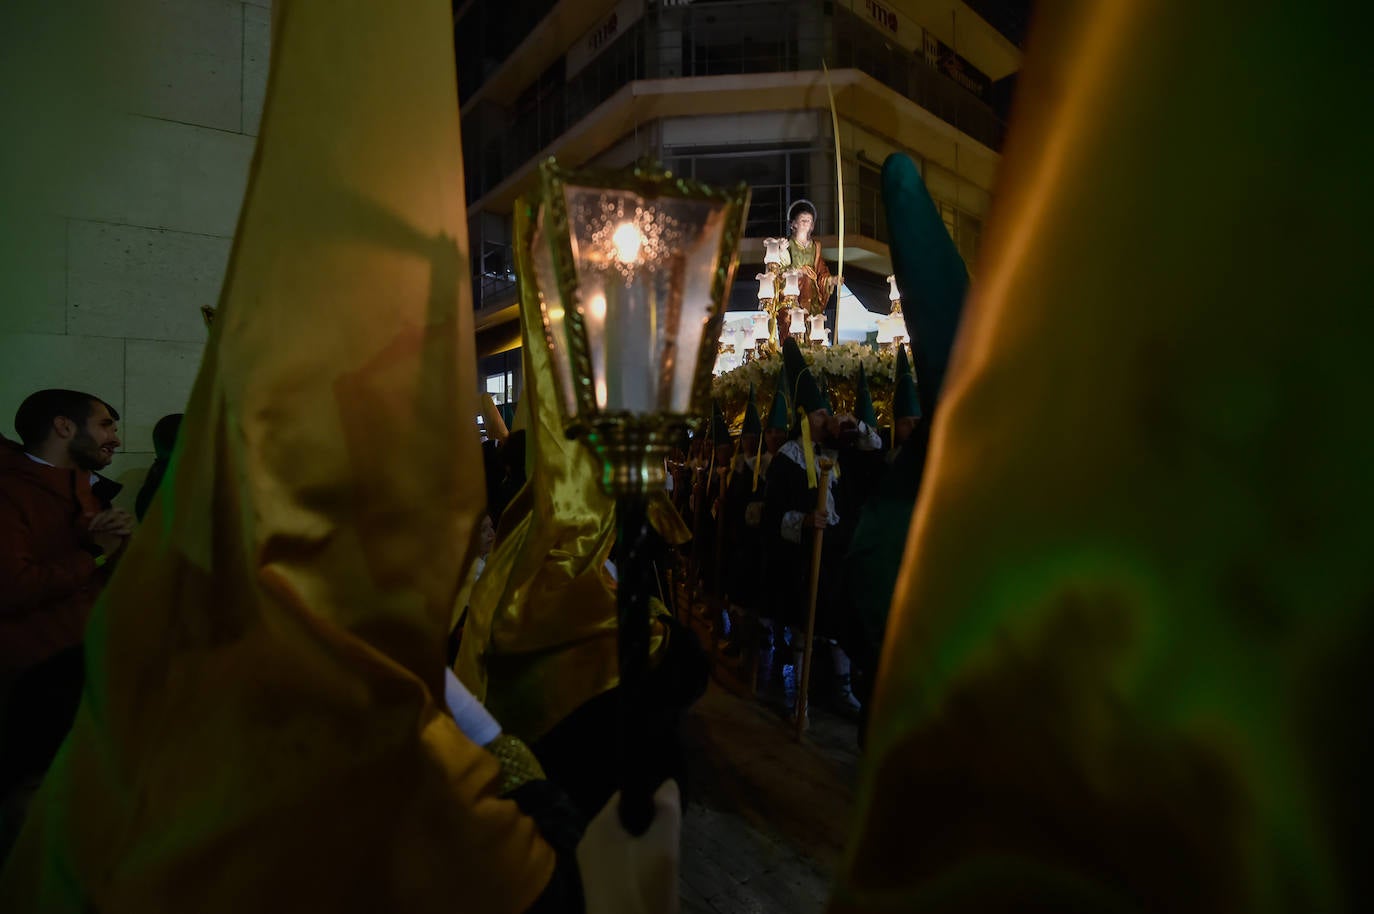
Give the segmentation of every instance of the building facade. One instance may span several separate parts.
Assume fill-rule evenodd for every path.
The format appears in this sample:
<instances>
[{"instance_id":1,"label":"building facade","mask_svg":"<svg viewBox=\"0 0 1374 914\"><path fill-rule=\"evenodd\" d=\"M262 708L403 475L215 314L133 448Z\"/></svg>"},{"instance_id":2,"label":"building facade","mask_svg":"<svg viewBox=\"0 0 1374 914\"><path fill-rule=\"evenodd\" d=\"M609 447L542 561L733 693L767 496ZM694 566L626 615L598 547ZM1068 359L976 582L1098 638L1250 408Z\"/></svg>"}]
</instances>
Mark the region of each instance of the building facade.
<instances>
[{"instance_id":1,"label":"building facade","mask_svg":"<svg viewBox=\"0 0 1374 914\"><path fill-rule=\"evenodd\" d=\"M271 0L77 0L57 5L44 0L13 0L0 11L0 69L9 93L0 100L0 112L10 126L0 159L9 182L0 193L0 431L13 438L13 414L27 393L50 387L72 387L104 398L119 410L122 447L108 473L125 484L119 503L129 508L154 454L151 430L162 415L183 411L200 364L208 332L199 308L217 304L253 156L268 75L271 37Z\"/></svg>"},{"instance_id":2,"label":"building facade","mask_svg":"<svg viewBox=\"0 0 1374 914\"><path fill-rule=\"evenodd\" d=\"M832 269L839 257L838 181L826 72L838 113L844 206L844 275L847 288L868 310L886 313L890 262L880 190L880 163L893 151L915 158L950 231L974 271L1005 129L1004 112L1021 58L1016 21L998 21L998 4L926 0L515 0L457 3L455 22L478 343L488 390L499 401L518 398L519 362L510 225L514 200L533 189L538 161L552 155L566 166L623 166L648 156L681 175L720 185L747 181L753 193L732 310L753 308L765 237L784 235L786 210L795 199L810 199L819 209L818 237Z\"/></svg>"}]
</instances>

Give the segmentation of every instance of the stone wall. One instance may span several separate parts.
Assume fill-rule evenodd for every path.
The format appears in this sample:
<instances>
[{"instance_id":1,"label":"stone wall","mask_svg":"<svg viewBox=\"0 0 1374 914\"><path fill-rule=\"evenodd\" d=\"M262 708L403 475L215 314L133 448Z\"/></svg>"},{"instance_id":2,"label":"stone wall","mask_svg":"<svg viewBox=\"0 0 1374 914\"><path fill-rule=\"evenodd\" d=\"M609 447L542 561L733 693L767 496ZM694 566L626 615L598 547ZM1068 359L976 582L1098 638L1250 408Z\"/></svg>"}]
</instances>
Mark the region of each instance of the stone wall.
<instances>
[{"instance_id":1,"label":"stone wall","mask_svg":"<svg viewBox=\"0 0 1374 914\"><path fill-rule=\"evenodd\" d=\"M20 99L5 110L5 135L22 139L0 162L6 175L20 175L24 184L1 199L0 266L0 431L13 438L12 416L24 396L36 389L60 386L86 390L109 401L120 411L123 448L108 473L127 485L120 501L130 501L152 457L151 431L160 416L183 409L198 369L206 335L199 307L217 303L255 143L269 64L271 0L120 0L117 17L82 0L11 0L4 48L6 85L24 84Z\"/></svg>"}]
</instances>

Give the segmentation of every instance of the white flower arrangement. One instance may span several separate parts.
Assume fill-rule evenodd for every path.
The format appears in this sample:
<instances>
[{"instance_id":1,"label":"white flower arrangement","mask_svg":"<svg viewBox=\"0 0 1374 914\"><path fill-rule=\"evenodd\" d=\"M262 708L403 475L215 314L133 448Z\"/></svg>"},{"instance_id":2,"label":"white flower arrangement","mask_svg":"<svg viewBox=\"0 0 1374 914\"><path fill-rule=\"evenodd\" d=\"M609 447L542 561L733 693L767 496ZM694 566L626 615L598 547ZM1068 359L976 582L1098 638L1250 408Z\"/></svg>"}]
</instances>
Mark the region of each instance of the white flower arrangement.
<instances>
[{"instance_id":1,"label":"white flower arrangement","mask_svg":"<svg viewBox=\"0 0 1374 914\"><path fill-rule=\"evenodd\" d=\"M802 349L803 356L823 383L836 413L854 412L860 364L864 368L870 393L880 426L889 422L896 360L895 350L890 348L878 349L859 342L847 342L831 347ZM720 404L733 429L738 430L742 424L751 381L756 391L756 399L761 419L766 420L782 365L782 358L779 352L766 349L759 357L713 379L712 395Z\"/></svg>"}]
</instances>

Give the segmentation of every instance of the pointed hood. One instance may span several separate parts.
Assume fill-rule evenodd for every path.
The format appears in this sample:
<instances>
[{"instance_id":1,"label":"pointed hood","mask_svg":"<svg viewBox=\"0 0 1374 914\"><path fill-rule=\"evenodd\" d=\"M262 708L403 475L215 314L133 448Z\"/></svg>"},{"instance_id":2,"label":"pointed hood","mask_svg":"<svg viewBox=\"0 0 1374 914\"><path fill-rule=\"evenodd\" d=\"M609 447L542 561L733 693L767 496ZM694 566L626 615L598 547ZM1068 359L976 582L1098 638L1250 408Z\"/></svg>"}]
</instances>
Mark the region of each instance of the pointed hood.
<instances>
[{"instance_id":1,"label":"pointed hood","mask_svg":"<svg viewBox=\"0 0 1374 914\"><path fill-rule=\"evenodd\" d=\"M790 428L791 423L789 403L787 393L787 382L785 369L780 369L777 376L774 395L770 409L766 428L779 429L785 431Z\"/></svg>"},{"instance_id":2,"label":"pointed hood","mask_svg":"<svg viewBox=\"0 0 1374 914\"><path fill-rule=\"evenodd\" d=\"M876 413L867 381L865 369L861 362L859 368L859 376L856 388L855 409L855 418L864 423L871 429L877 426Z\"/></svg>"},{"instance_id":3,"label":"pointed hood","mask_svg":"<svg viewBox=\"0 0 1374 914\"><path fill-rule=\"evenodd\" d=\"M218 308L165 480L90 618L84 644L86 677L81 706L0 875L0 910L326 910L339 914L389 910L413 912L524 910L533 904L555 868L555 851L501 790L501 763L461 732L445 706L444 643L484 498L477 435L437 433L436 421L476 416L478 404L451 5L445 0L419 0L396 7L356 2L344 15L332 0L278 0L273 9L271 68L261 126Z\"/></svg>"},{"instance_id":4,"label":"pointed hood","mask_svg":"<svg viewBox=\"0 0 1374 914\"><path fill-rule=\"evenodd\" d=\"M892 406L893 420L910 417L919 418L924 414L919 401L917 387L905 354L905 347L899 344L898 348L897 371L894 383Z\"/></svg>"},{"instance_id":5,"label":"pointed hood","mask_svg":"<svg viewBox=\"0 0 1374 914\"><path fill-rule=\"evenodd\" d=\"M718 400L712 400L712 406L711 427L710 432L712 443L717 446L732 444L729 426Z\"/></svg>"},{"instance_id":6,"label":"pointed hood","mask_svg":"<svg viewBox=\"0 0 1374 914\"><path fill-rule=\"evenodd\" d=\"M742 435L762 435L762 425L756 399L755 387L751 381L749 389L749 394L746 406L742 429Z\"/></svg>"},{"instance_id":7,"label":"pointed hood","mask_svg":"<svg viewBox=\"0 0 1374 914\"><path fill-rule=\"evenodd\" d=\"M807 363L794 337L789 337L783 345L784 369L788 381L787 388L791 392L790 401L793 407L809 413L822 408L829 408L829 404L824 395L811 368Z\"/></svg>"},{"instance_id":8,"label":"pointed hood","mask_svg":"<svg viewBox=\"0 0 1374 914\"><path fill-rule=\"evenodd\" d=\"M894 380L904 374L911 374L911 369L904 344L898 343L896 346L896 355L894 373Z\"/></svg>"},{"instance_id":9,"label":"pointed hood","mask_svg":"<svg viewBox=\"0 0 1374 914\"><path fill-rule=\"evenodd\" d=\"M939 398L924 479L885 633L848 849L831 898L847 914L926 906L950 910L1356 911L1370 907L1362 809L1368 807L1368 651L1374 583L1374 434L1350 407L1371 398L1367 343L1374 335L1365 247L1374 195L1366 154L1329 115L1360 106L1368 80L1357 33L1325 7L1253 3L1240 21L1228 6L1119 0L1109 4L1039 2L974 289ZM998 798L971 808L949 797L950 772L959 772L961 796ZM1289 180L1310 171L1320 148L1321 181ZM1194 217L1200 199L1216 218Z\"/></svg>"},{"instance_id":10,"label":"pointed hood","mask_svg":"<svg viewBox=\"0 0 1374 914\"><path fill-rule=\"evenodd\" d=\"M884 199L898 204L884 206L891 238L901 240L891 246L894 274L902 292L903 316L912 348L913 370L921 398L921 411L931 416L944 382L969 285L968 271L943 220L931 198L914 162L903 154L893 154L885 161L882 172Z\"/></svg>"}]
</instances>

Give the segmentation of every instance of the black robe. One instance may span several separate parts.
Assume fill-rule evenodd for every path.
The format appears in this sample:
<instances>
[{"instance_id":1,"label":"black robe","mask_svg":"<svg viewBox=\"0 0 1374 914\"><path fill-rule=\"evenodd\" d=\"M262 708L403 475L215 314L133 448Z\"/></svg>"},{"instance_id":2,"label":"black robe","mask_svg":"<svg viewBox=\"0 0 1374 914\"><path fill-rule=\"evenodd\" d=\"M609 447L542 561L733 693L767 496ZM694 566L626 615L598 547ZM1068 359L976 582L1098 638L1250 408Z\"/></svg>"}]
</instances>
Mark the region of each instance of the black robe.
<instances>
[{"instance_id":1,"label":"black robe","mask_svg":"<svg viewBox=\"0 0 1374 914\"><path fill-rule=\"evenodd\" d=\"M768 468L762 527L766 558L763 607L765 614L799 630L805 627L809 607L811 567L816 532L807 519L803 521L800 544L791 542L782 533L783 517L792 510L809 516L815 512L818 501L818 490L809 487L805 467L787 455L785 446L772 460ZM844 616L842 576L843 558L846 550L837 524L827 528L822 544L815 633L819 637L834 637L840 629Z\"/></svg>"}]
</instances>

